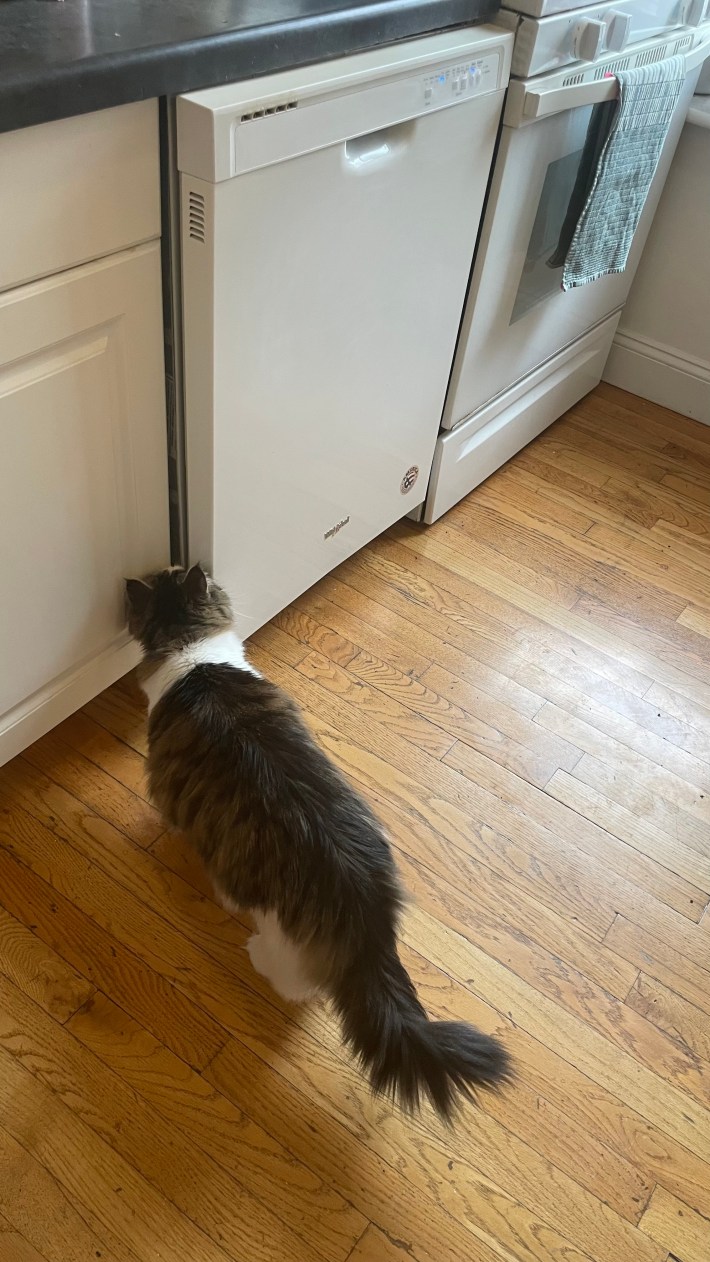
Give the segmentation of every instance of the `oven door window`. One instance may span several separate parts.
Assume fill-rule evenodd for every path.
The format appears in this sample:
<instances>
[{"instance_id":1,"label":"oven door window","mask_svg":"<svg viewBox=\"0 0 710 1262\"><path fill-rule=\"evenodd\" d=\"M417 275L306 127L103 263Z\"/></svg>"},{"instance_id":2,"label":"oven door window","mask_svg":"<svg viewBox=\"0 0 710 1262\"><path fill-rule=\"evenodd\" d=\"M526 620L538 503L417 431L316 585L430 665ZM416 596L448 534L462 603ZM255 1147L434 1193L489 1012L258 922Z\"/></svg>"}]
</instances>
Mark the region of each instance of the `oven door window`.
<instances>
[{"instance_id":1,"label":"oven door window","mask_svg":"<svg viewBox=\"0 0 710 1262\"><path fill-rule=\"evenodd\" d=\"M546 171L510 322L515 323L541 302L560 291L563 267L576 225L592 185L599 158L616 113L617 101L612 101L568 111L568 137L573 147L562 156L550 162Z\"/></svg>"}]
</instances>

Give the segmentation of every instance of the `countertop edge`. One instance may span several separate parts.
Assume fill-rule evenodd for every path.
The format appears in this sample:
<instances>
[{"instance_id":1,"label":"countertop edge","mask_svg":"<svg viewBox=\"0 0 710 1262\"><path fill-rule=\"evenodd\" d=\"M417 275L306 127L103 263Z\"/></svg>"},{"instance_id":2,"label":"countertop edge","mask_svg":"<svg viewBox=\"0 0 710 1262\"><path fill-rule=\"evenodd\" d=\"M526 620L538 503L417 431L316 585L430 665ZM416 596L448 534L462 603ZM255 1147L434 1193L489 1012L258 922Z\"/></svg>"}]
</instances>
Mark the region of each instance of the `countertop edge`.
<instances>
[{"instance_id":1,"label":"countertop edge","mask_svg":"<svg viewBox=\"0 0 710 1262\"><path fill-rule=\"evenodd\" d=\"M173 44L164 44L93 58L83 58L33 76L25 73L0 79L0 133L146 99L182 93L365 51L377 44L388 44L471 23L470 0L419 0L394 7L385 0L380 4L285 21ZM491 0L491 17L498 6ZM491 18L478 17L477 24Z\"/></svg>"}]
</instances>

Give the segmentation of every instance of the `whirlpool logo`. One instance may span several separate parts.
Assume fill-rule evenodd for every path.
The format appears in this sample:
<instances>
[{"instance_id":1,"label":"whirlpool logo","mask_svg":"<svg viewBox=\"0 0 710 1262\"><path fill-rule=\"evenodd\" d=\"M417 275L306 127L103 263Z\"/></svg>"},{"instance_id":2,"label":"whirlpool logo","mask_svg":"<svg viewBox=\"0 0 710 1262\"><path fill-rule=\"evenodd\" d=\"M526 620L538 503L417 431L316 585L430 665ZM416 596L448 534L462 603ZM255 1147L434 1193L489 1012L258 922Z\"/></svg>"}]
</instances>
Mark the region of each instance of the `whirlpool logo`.
<instances>
[{"instance_id":1,"label":"whirlpool logo","mask_svg":"<svg viewBox=\"0 0 710 1262\"><path fill-rule=\"evenodd\" d=\"M324 533L324 541L332 538L340 532L343 528L349 524L350 520L350 516L348 515Z\"/></svg>"}]
</instances>

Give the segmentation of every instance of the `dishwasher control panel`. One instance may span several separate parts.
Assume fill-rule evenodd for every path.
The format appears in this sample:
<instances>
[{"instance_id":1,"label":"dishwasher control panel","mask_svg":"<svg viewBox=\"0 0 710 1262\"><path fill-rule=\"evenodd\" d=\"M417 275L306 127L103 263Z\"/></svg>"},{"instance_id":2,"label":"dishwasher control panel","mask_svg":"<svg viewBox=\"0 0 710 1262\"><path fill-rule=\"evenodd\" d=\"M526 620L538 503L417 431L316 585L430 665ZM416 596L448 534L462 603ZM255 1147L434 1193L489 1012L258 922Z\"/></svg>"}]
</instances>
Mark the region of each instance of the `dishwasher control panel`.
<instances>
[{"instance_id":1,"label":"dishwasher control panel","mask_svg":"<svg viewBox=\"0 0 710 1262\"><path fill-rule=\"evenodd\" d=\"M206 89L177 97L177 163L179 171L214 184L284 160L343 142L498 93L503 94L508 82L514 34L498 27L482 25L468 29L451 31L425 39L376 49L347 58L299 68L253 80Z\"/></svg>"},{"instance_id":2,"label":"dishwasher control panel","mask_svg":"<svg viewBox=\"0 0 710 1262\"><path fill-rule=\"evenodd\" d=\"M423 100L426 106L438 107L458 100L462 98L494 89L498 82L500 57L497 52L485 56L472 58L455 65L442 66L422 78Z\"/></svg>"}]
</instances>

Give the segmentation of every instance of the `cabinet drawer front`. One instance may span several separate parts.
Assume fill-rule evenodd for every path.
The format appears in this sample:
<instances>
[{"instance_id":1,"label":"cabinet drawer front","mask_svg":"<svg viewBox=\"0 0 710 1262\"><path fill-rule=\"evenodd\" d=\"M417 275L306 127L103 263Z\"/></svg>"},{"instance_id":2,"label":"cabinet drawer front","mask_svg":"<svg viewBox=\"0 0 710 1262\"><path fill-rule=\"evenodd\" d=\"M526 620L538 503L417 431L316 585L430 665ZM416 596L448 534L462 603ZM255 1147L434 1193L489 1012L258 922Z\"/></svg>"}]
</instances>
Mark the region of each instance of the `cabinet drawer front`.
<instances>
[{"instance_id":1,"label":"cabinet drawer front","mask_svg":"<svg viewBox=\"0 0 710 1262\"><path fill-rule=\"evenodd\" d=\"M3 575L3 612L0 624L0 715L51 682L125 639L122 576L166 563L169 554L159 246L155 242L0 296L0 569Z\"/></svg>"},{"instance_id":2,"label":"cabinet drawer front","mask_svg":"<svg viewBox=\"0 0 710 1262\"><path fill-rule=\"evenodd\" d=\"M0 290L55 273L160 235L159 156L157 101L145 101L78 117L61 120L0 135L0 224Z\"/></svg>"}]
</instances>

